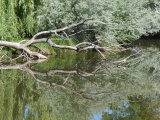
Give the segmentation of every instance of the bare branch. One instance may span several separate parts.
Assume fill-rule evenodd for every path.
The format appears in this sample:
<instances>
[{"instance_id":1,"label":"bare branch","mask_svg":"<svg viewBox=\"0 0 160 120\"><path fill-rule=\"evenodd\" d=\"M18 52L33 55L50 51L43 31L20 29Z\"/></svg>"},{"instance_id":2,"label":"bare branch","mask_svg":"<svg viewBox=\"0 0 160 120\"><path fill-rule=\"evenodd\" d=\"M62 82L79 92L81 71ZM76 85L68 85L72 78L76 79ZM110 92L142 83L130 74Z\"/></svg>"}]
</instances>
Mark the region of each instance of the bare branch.
<instances>
[{"instance_id":1,"label":"bare branch","mask_svg":"<svg viewBox=\"0 0 160 120\"><path fill-rule=\"evenodd\" d=\"M36 43L44 42L49 44L48 45L54 48L66 49L73 50L78 52L91 49L95 49L102 57L104 60L105 58L105 54L104 56L103 51L117 51L121 49L124 50L120 47L117 47L120 49L114 49L110 47L103 47L99 46L94 43L90 42L83 42L73 46L62 45L58 45L53 42L49 37L47 38L41 38L42 35L46 35L51 36L49 35L54 34L60 37L63 37L60 34L62 33L64 37L68 39L69 41L69 35L67 35L66 30L68 30L78 26L83 25L90 23L99 23L104 25L108 25L106 23L96 20L95 20L91 18L87 18L89 19L85 19L77 23L73 24L70 25L59 29L44 31L39 32L32 37L28 42L24 43L23 43L24 41L19 42L19 43L3 41L0 41L0 46L4 46L17 49L22 51L27 58L28 60L28 57L36 57L40 59L46 59L47 57L42 54L38 52L34 52L29 49L28 47ZM90 30L97 31L94 29L85 29L87 30L83 30L76 32L78 33L71 34L74 35L84 31ZM38 46L37 48L40 50Z\"/></svg>"},{"instance_id":2,"label":"bare branch","mask_svg":"<svg viewBox=\"0 0 160 120\"><path fill-rule=\"evenodd\" d=\"M38 57L40 59L46 59L47 57L39 53L30 51L29 49L22 44L18 43L9 42L5 41L0 41L0 46L4 46L17 49L25 51L28 55Z\"/></svg>"},{"instance_id":3,"label":"bare branch","mask_svg":"<svg viewBox=\"0 0 160 120\"><path fill-rule=\"evenodd\" d=\"M86 22L90 20L93 20L93 18L89 18L87 19L81 21L81 22L67 26L66 27L54 30L46 31L42 31L34 35L31 39L31 40L28 41L25 45L25 46L29 46L38 36L46 34L54 34L60 32L62 32L68 29L70 29L74 27L76 27L82 25Z\"/></svg>"},{"instance_id":4,"label":"bare branch","mask_svg":"<svg viewBox=\"0 0 160 120\"><path fill-rule=\"evenodd\" d=\"M106 59L104 55L105 54L101 54L103 53L98 49L95 47L95 48L100 54L104 59Z\"/></svg>"}]
</instances>

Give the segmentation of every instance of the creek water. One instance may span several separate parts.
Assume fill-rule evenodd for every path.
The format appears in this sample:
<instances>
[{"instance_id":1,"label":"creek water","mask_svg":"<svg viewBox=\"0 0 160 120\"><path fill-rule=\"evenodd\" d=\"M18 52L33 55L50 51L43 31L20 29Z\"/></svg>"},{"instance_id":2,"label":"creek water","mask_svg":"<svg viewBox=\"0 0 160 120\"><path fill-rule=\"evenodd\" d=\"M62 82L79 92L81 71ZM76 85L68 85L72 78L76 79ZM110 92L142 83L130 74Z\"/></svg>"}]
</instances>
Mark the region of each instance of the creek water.
<instances>
[{"instance_id":1,"label":"creek water","mask_svg":"<svg viewBox=\"0 0 160 120\"><path fill-rule=\"evenodd\" d=\"M133 43L134 50L118 53L112 53L106 54L107 58L105 61L101 59L99 55L94 52L88 53L69 54L50 57L47 61L29 61L25 63L15 64L0 65L0 119L3 120L72 120L159 120L160 118L160 61L159 40L139 40Z\"/></svg>"}]
</instances>

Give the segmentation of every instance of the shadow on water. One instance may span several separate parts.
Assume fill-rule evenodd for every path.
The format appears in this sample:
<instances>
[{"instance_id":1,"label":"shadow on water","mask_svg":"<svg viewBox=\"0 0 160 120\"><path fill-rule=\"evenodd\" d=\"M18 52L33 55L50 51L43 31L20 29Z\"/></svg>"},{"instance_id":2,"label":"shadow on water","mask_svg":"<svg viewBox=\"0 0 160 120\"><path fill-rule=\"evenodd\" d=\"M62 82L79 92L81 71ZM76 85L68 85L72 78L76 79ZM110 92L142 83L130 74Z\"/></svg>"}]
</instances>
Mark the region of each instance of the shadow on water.
<instances>
[{"instance_id":1,"label":"shadow on water","mask_svg":"<svg viewBox=\"0 0 160 120\"><path fill-rule=\"evenodd\" d=\"M29 61L23 64L1 65L0 78L0 118L4 120L9 120L13 119L18 120L156 120L160 119L159 112L160 114L159 98L160 92L160 68L157 66L160 65L159 58L159 50L155 48L150 48L146 50L140 48L136 48L138 52L136 55L129 51L126 53L114 54L108 55L107 60L105 61L100 59L98 55L94 53L77 54L57 56L52 57L46 61L39 62L35 61ZM121 61L127 58L126 61Z\"/></svg>"},{"instance_id":2,"label":"shadow on water","mask_svg":"<svg viewBox=\"0 0 160 120\"><path fill-rule=\"evenodd\" d=\"M160 39L141 39L136 41L135 41L131 44L136 47L146 48L151 47L160 48Z\"/></svg>"}]
</instances>

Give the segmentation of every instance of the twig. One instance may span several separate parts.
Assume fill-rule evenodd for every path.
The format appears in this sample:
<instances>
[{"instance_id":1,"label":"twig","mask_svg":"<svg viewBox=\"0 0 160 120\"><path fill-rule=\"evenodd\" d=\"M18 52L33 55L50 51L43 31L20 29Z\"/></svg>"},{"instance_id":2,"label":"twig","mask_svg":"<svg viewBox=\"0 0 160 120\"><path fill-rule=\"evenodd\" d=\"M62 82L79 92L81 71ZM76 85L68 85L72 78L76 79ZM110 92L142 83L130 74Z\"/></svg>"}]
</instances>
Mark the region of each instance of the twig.
<instances>
[{"instance_id":1,"label":"twig","mask_svg":"<svg viewBox=\"0 0 160 120\"><path fill-rule=\"evenodd\" d=\"M82 30L75 33L69 35L69 36L73 36L77 34L80 34L81 32L90 31L96 31L96 29L84 29L86 30Z\"/></svg>"},{"instance_id":2,"label":"twig","mask_svg":"<svg viewBox=\"0 0 160 120\"><path fill-rule=\"evenodd\" d=\"M119 64L127 62L127 60L136 55L141 51L136 52L138 53L132 54L124 59L119 61L111 62L114 63L121 63ZM136 59L137 59L137 58L136 57Z\"/></svg>"},{"instance_id":3,"label":"twig","mask_svg":"<svg viewBox=\"0 0 160 120\"><path fill-rule=\"evenodd\" d=\"M70 39L64 30L63 32L68 40L70 40Z\"/></svg>"},{"instance_id":4,"label":"twig","mask_svg":"<svg viewBox=\"0 0 160 120\"><path fill-rule=\"evenodd\" d=\"M69 74L63 83L64 85L68 80L68 79L70 76L70 74Z\"/></svg>"},{"instance_id":5,"label":"twig","mask_svg":"<svg viewBox=\"0 0 160 120\"><path fill-rule=\"evenodd\" d=\"M103 58L104 59L106 59L104 55L105 54L101 54L103 53L98 49L95 47L95 48L100 54Z\"/></svg>"}]
</instances>

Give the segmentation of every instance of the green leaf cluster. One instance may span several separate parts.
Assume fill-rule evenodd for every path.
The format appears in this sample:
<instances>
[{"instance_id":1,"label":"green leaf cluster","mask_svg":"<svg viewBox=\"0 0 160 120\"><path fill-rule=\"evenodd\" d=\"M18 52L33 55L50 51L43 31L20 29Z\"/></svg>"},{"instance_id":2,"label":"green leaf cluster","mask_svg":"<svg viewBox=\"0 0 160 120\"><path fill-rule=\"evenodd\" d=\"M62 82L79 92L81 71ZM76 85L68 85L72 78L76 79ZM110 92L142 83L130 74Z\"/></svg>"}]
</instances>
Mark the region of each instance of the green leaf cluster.
<instances>
[{"instance_id":1,"label":"green leaf cluster","mask_svg":"<svg viewBox=\"0 0 160 120\"><path fill-rule=\"evenodd\" d=\"M70 0L66 1L62 0L46 0L43 4L43 6L41 10L39 10L38 22L38 26L39 25L43 26L41 28L49 29L53 29L62 27L81 20L81 19L88 18L94 18L101 21L106 23L106 25L96 24L90 25L86 27L89 28L95 29L97 30L102 32L99 32L104 34L102 34L96 33L95 36L99 39L105 41L116 40L120 43L127 42L131 42L134 40L138 39L142 36L145 36L152 35L159 32L160 28L159 20L160 8L160 4L159 0L136 0L132 1L128 0L113 0L115 1L109 0L98 0L100 1L95 0L89 1L91 0L82 1L84 0ZM76 28L76 30L80 30L85 28L83 27L81 28ZM85 41L84 37L80 37L80 39L84 39Z\"/></svg>"},{"instance_id":2,"label":"green leaf cluster","mask_svg":"<svg viewBox=\"0 0 160 120\"><path fill-rule=\"evenodd\" d=\"M88 24L84 26L74 28L72 31L65 31L69 34L82 30L87 29L96 29L96 32L90 31L84 32L71 39L77 40L78 38L78 42L85 41L89 41L94 42L92 41L100 40L104 42L108 42L116 40L120 43L128 42L132 42L134 40L138 39L142 36L154 35L159 33L160 27L159 21L160 11L160 4L159 0L136 0L132 1L128 0L113 0L115 1L109 0L70 0L47 0L43 1L37 0L0 0L0 39L7 40L14 40L19 38L30 37L38 31L54 29L60 28L79 21L86 18L94 18L107 24L98 23L94 24Z\"/></svg>"},{"instance_id":3,"label":"green leaf cluster","mask_svg":"<svg viewBox=\"0 0 160 120\"><path fill-rule=\"evenodd\" d=\"M35 33L36 27L35 25L36 21L36 11L39 7L41 5L41 1L39 0L0 0L0 14L1 12L0 19L0 39L6 40L9 41L14 40L20 38L28 37Z\"/></svg>"}]
</instances>

